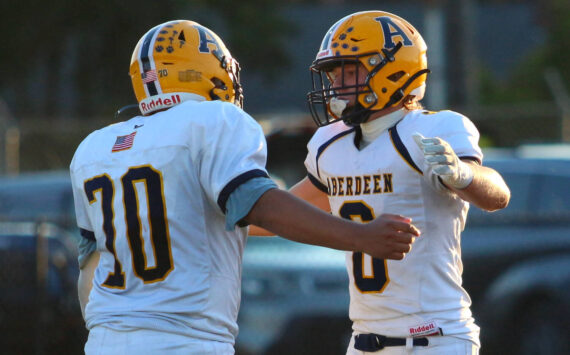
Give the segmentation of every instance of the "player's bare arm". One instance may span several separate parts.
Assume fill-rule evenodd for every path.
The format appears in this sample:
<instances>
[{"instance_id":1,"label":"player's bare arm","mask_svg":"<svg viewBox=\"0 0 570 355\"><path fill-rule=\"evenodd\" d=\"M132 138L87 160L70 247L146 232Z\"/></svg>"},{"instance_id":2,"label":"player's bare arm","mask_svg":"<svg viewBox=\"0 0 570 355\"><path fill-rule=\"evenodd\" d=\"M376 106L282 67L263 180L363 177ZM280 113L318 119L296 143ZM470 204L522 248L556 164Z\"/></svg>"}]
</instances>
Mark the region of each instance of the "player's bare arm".
<instances>
[{"instance_id":1,"label":"player's bare arm","mask_svg":"<svg viewBox=\"0 0 570 355\"><path fill-rule=\"evenodd\" d=\"M85 317L85 308L88 302L90 293L92 288L92 284L95 270L99 262L100 255L98 251L94 251L88 258L83 266L80 270L78 281L78 293L81 310L83 317Z\"/></svg>"},{"instance_id":2,"label":"player's bare arm","mask_svg":"<svg viewBox=\"0 0 570 355\"><path fill-rule=\"evenodd\" d=\"M510 191L500 174L493 169L488 167L482 166L472 161L464 160L464 163L469 165L473 172L473 180L468 186L463 189L458 189L450 187L456 194L464 200L473 204L478 207L487 211L495 211L507 207L510 199Z\"/></svg>"},{"instance_id":3,"label":"player's bare arm","mask_svg":"<svg viewBox=\"0 0 570 355\"><path fill-rule=\"evenodd\" d=\"M339 218L323 212L289 193L273 188L262 195L245 218L249 223L257 225L285 238L298 242L322 246L342 250L361 251L374 257L384 259L402 259L411 249L416 237L420 234L418 229L412 224L410 219L395 215L383 215L366 224L361 224Z\"/></svg>"},{"instance_id":4,"label":"player's bare arm","mask_svg":"<svg viewBox=\"0 0 570 355\"><path fill-rule=\"evenodd\" d=\"M315 187L308 177L306 177L289 189L289 192L305 201L326 212L330 213L330 206L327 195L323 192ZM249 235L256 236L273 236L274 233L255 225L251 225L249 229Z\"/></svg>"},{"instance_id":5,"label":"player's bare arm","mask_svg":"<svg viewBox=\"0 0 570 355\"><path fill-rule=\"evenodd\" d=\"M318 208L330 214L331 210L327 194L315 187L308 177L306 177L289 189L292 194L300 198Z\"/></svg>"}]
</instances>

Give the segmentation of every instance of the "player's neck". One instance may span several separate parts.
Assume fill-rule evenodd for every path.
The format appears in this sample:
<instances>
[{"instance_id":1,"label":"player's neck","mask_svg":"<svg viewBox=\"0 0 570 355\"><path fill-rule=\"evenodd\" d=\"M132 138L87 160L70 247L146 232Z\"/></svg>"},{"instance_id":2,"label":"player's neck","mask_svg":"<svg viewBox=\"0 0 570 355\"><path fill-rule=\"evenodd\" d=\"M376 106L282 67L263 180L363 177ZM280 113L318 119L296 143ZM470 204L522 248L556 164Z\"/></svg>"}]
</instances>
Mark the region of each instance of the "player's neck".
<instances>
[{"instance_id":1,"label":"player's neck","mask_svg":"<svg viewBox=\"0 0 570 355\"><path fill-rule=\"evenodd\" d=\"M404 117L406 112L405 108L395 108L392 112L383 115L379 117L374 118L360 125L362 133L361 149L368 145L381 135L386 130L394 125Z\"/></svg>"}]
</instances>

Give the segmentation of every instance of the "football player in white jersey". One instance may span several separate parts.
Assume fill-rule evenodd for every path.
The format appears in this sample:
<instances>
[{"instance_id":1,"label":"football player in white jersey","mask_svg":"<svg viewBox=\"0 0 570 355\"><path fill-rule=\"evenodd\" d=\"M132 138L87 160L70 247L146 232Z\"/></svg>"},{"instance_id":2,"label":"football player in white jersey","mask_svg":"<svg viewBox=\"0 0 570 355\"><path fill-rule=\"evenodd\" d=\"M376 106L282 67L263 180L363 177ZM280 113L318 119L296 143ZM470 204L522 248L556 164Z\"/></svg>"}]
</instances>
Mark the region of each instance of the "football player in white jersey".
<instances>
[{"instance_id":1,"label":"football player in white jersey","mask_svg":"<svg viewBox=\"0 0 570 355\"><path fill-rule=\"evenodd\" d=\"M346 261L349 278L350 305L349 315L353 323L353 333L347 353L351 355L370 353L387 354L475 354L479 348L479 329L471 315L469 296L462 287L461 275L462 271L460 234L464 227L469 203L490 211L506 207L511 193L499 173L482 165L482 154L478 144L479 132L467 117L452 111L431 112L423 109L419 101L424 95L427 70L426 45L418 31L405 20L393 14L380 11L367 11L349 15L336 22L325 35L315 60L310 68L313 76L313 90L307 95L312 115L319 128L308 144L308 153L305 164L309 175L291 189L294 194L337 216L362 222L369 222L382 213L391 213L409 215L422 232L412 251L401 262L372 257L364 252L347 252ZM263 230L251 227L250 234L267 234Z\"/></svg>"},{"instance_id":2,"label":"football player in white jersey","mask_svg":"<svg viewBox=\"0 0 570 355\"><path fill-rule=\"evenodd\" d=\"M233 344L238 330L236 322L240 298L241 264L248 223L255 223L292 240L346 250L361 250L381 258L402 259L419 233L408 218L397 215L385 215L374 225L366 226L334 217L277 188L266 172L266 143L260 126L241 109L243 96L239 78L239 66L216 33L195 22L181 20L163 23L149 30L139 41L132 55L130 73L135 94L142 114L91 133L78 147L70 166L77 219L83 238L80 247L79 297L89 334L85 348L86 354L234 354Z\"/></svg>"}]
</instances>

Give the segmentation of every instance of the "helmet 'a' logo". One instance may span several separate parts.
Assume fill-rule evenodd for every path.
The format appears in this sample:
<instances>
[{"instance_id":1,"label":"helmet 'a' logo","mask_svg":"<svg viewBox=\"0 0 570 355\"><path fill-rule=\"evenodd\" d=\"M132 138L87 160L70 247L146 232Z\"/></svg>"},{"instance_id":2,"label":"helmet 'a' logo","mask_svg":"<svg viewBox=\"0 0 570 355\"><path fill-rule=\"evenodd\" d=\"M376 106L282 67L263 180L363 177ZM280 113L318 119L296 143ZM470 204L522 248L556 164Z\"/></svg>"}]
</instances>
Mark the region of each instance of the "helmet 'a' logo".
<instances>
[{"instance_id":1,"label":"helmet 'a' logo","mask_svg":"<svg viewBox=\"0 0 570 355\"><path fill-rule=\"evenodd\" d=\"M204 53L208 53L212 52L207 44L212 44L216 46L216 48L213 52L220 51L221 46L216 39L210 32L208 29L203 27L199 25L193 25L193 27L197 29L199 33L199 52Z\"/></svg>"},{"instance_id":2,"label":"helmet 'a' logo","mask_svg":"<svg viewBox=\"0 0 570 355\"><path fill-rule=\"evenodd\" d=\"M413 45L412 41L409 38L405 33L390 17L386 16L382 16L374 19L381 24L384 37L384 48L389 49L394 48L396 44L393 39L395 37L400 36L404 46L409 46Z\"/></svg>"}]
</instances>

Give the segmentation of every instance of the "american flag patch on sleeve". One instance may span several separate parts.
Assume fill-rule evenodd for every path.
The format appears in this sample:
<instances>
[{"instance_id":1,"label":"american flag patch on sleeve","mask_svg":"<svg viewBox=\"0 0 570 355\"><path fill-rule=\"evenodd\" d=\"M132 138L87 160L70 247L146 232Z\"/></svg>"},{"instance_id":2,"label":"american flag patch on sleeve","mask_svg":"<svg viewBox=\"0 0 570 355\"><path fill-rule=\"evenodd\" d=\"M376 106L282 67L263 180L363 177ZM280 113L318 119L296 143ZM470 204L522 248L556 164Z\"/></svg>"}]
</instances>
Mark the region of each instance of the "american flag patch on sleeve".
<instances>
[{"instance_id":1,"label":"american flag patch on sleeve","mask_svg":"<svg viewBox=\"0 0 570 355\"><path fill-rule=\"evenodd\" d=\"M112 152L116 152L124 150L129 149L133 146L134 138L137 132L132 132L131 134L123 136L117 136L116 140L112 148Z\"/></svg>"}]
</instances>

